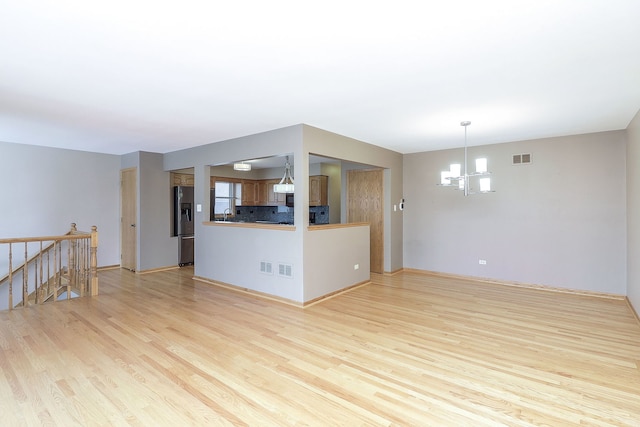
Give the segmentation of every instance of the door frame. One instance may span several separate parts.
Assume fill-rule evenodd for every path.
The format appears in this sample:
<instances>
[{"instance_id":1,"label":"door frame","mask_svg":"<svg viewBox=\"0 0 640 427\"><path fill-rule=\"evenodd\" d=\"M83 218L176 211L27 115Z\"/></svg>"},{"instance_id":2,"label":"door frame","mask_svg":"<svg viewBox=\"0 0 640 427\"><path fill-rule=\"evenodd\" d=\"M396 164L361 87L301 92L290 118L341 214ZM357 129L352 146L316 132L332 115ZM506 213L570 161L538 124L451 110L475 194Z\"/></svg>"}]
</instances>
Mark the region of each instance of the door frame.
<instances>
[{"instance_id":1,"label":"door frame","mask_svg":"<svg viewBox=\"0 0 640 427\"><path fill-rule=\"evenodd\" d=\"M120 172L120 197L121 201L120 240L120 267L136 272L137 262L137 246L138 241L137 232L137 167L122 169Z\"/></svg>"}]
</instances>

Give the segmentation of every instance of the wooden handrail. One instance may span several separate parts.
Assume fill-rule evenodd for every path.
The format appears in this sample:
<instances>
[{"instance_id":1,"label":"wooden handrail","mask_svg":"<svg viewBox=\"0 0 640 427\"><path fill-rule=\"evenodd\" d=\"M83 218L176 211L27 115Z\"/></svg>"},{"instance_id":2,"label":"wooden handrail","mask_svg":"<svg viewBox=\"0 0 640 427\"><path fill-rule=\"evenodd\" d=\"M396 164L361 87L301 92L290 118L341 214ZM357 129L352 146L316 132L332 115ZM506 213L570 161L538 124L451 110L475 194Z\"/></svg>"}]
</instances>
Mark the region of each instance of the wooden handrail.
<instances>
[{"instance_id":1,"label":"wooden handrail","mask_svg":"<svg viewBox=\"0 0 640 427\"><path fill-rule=\"evenodd\" d=\"M54 236L33 237L23 238L8 238L0 239L0 244L7 243L25 243L45 241L51 241L74 240L85 239L90 237L91 233L84 232L83 234L73 234Z\"/></svg>"},{"instance_id":2,"label":"wooden handrail","mask_svg":"<svg viewBox=\"0 0 640 427\"><path fill-rule=\"evenodd\" d=\"M38 304L50 299L57 300L60 290L67 293L67 299L71 298L71 293L74 288L83 296L87 293L93 296L98 294L97 259L98 234L96 225L91 227L91 232L84 232L76 230L76 224L72 222L70 231L64 235L18 238L6 238L0 239L0 244L9 244L9 269L8 274L0 278L0 284L8 282L8 308L13 309L13 297L14 277L22 273L22 306L30 305L30 296L35 298L35 303ZM24 262L17 267L13 268L13 245L24 243ZM41 248L38 253L28 258L28 243L39 243ZM62 266L62 260L63 256L61 244L68 241L67 254L68 265ZM50 251L53 251L53 275L50 270ZM66 286L62 285L63 274L66 282ZM30 285L30 275L35 277ZM43 242L52 242L44 247ZM44 263L47 264L45 277Z\"/></svg>"},{"instance_id":3,"label":"wooden handrail","mask_svg":"<svg viewBox=\"0 0 640 427\"><path fill-rule=\"evenodd\" d=\"M89 233L77 231L76 227L76 223L71 223L71 228L69 232L64 235L58 236L31 237L25 238L8 238L0 239L0 244L13 243L28 243L50 241L54 242L41 249L41 251L27 259L26 263L21 264L13 269L13 274L18 273L23 268L40 256L41 253L51 250L55 242L63 240L79 239L84 238ZM9 273L8 273L1 277L0 278L0 283L4 282L9 277ZM76 237L69 237L74 236Z\"/></svg>"}]
</instances>

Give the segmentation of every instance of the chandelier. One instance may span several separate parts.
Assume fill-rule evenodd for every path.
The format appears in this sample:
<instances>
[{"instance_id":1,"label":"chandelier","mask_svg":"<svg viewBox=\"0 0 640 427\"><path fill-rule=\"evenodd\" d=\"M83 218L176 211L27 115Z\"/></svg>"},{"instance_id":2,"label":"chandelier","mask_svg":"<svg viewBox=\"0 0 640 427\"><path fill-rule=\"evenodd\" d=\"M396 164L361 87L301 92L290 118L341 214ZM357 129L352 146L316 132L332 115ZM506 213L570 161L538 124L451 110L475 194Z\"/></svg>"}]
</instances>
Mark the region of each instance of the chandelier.
<instances>
[{"instance_id":1,"label":"chandelier","mask_svg":"<svg viewBox=\"0 0 640 427\"><path fill-rule=\"evenodd\" d=\"M475 159L476 169L475 173L469 173L467 165L467 127L472 123L469 121L463 121L459 124L464 127L465 131L464 160L463 169L461 163L450 164L450 170L441 172L441 180L439 185L454 187L458 190L463 190L465 196L475 193L470 185L470 178L478 178L479 192L484 193L493 192L491 189L491 179L487 175L491 174L487 169L487 158L479 158Z\"/></svg>"}]
</instances>

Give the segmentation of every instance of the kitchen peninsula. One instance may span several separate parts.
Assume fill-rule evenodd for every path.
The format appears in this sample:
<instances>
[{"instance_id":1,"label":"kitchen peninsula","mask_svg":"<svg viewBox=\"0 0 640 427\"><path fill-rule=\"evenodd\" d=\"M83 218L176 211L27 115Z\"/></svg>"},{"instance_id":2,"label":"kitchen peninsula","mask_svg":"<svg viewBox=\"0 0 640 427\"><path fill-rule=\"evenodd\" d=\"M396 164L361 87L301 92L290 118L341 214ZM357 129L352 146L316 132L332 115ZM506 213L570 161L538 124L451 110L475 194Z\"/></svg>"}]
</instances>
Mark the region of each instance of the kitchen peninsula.
<instances>
[{"instance_id":1,"label":"kitchen peninsula","mask_svg":"<svg viewBox=\"0 0 640 427\"><path fill-rule=\"evenodd\" d=\"M402 155L352 139L306 125L295 125L289 127L219 142L164 155L164 166L167 171L193 173L196 214L194 275L196 279L265 296L298 306L303 306L333 294L368 282L370 278L370 228L368 223L349 224L346 206L348 201L347 174L351 169L372 169L385 170L383 199L385 229L384 252L385 271L393 271L401 267L401 250L397 236L401 235L401 213L389 211L394 201L402 199ZM296 201L288 207L286 197L279 196L279 204L273 205L266 185L282 176L287 156L294 168L295 190L291 194ZM328 176L329 191L327 203L316 203L314 176ZM246 172L233 170L235 162L251 162L253 158L269 160L269 165ZM225 194L221 191L212 198L210 180L221 176L233 191ZM329 223L323 223L323 212Z\"/></svg>"}]
</instances>

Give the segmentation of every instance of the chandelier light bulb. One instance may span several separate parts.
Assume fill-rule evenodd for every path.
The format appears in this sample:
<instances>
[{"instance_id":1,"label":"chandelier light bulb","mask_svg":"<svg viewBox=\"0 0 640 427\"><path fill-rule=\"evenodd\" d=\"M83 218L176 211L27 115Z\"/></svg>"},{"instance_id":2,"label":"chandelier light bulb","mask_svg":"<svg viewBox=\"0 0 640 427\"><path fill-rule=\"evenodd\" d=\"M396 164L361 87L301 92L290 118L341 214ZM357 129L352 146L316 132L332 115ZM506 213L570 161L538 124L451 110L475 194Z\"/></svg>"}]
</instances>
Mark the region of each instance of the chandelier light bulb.
<instances>
[{"instance_id":1,"label":"chandelier light bulb","mask_svg":"<svg viewBox=\"0 0 640 427\"><path fill-rule=\"evenodd\" d=\"M476 173L486 173L487 171L487 159L485 158L479 158L477 159L476 160Z\"/></svg>"},{"instance_id":2,"label":"chandelier light bulb","mask_svg":"<svg viewBox=\"0 0 640 427\"><path fill-rule=\"evenodd\" d=\"M450 165L450 169L451 177L453 178L457 178L461 176L461 164L452 164Z\"/></svg>"},{"instance_id":3,"label":"chandelier light bulb","mask_svg":"<svg viewBox=\"0 0 640 427\"><path fill-rule=\"evenodd\" d=\"M480 192L490 192L491 190L491 185L490 178L486 177L488 178L481 178L479 181L480 188Z\"/></svg>"},{"instance_id":4,"label":"chandelier light bulb","mask_svg":"<svg viewBox=\"0 0 640 427\"><path fill-rule=\"evenodd\" d=\"M441 185L450 185L451 183L451 179L450 181L451 176L451 172L449 171L442 171L441 174Z\"/></svg>"}]
</instances>

